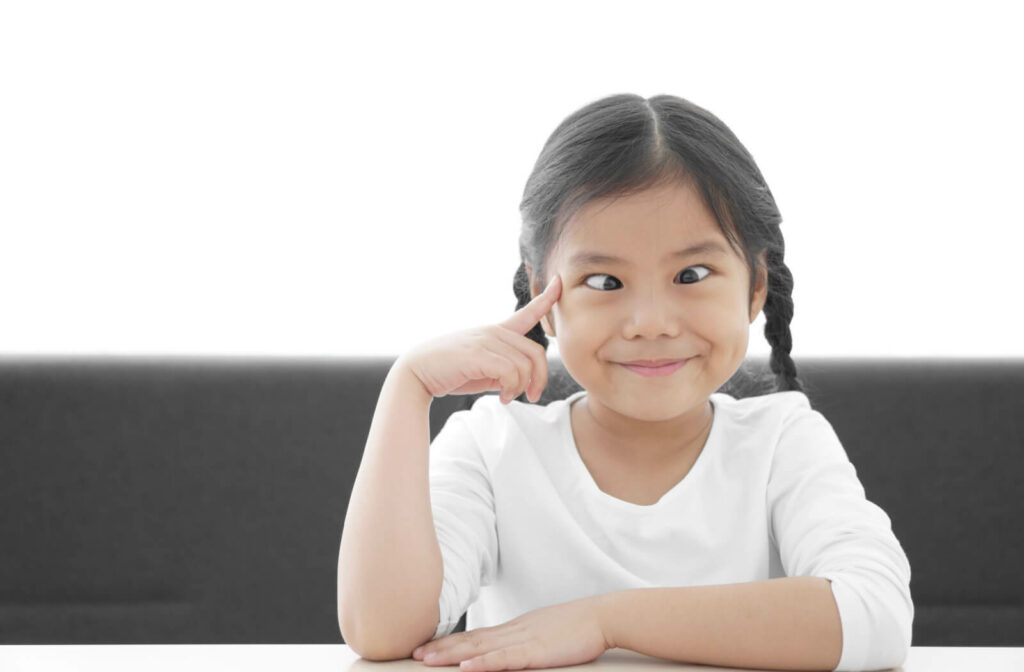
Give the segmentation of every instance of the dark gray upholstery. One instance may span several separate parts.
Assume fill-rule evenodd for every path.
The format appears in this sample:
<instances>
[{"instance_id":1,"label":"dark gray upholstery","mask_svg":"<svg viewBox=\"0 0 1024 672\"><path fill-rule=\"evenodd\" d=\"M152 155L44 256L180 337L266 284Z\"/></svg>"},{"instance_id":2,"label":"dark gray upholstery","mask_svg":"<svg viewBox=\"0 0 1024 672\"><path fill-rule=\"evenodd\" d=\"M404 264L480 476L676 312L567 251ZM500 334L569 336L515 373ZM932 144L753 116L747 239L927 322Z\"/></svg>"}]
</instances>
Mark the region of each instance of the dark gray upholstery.
<instances>
[{"instance_id":1,"label":"dark gray upholstery","mask_svg":"<svg viewBox=\"0 0 1024 672\"><path fill-rule=\"evenodd\" d=\"M259 358L2 357L0 364L0 643L341 643L336 617L336 564L343 520L380 387L394 358ZM839 434L870 499L885 508L910 559L915 604L914 645L1024 646L1024 504L1018 487L1024 467L1024 361L944 360L807 359L796 362L816 408L824 413ZM477 397L444 397L431 406L432 438L449 414ZM550 384L541 403L565 396L566 390ZM565 370L553 359L552 380Z\"/></svg>"}]
</instances>

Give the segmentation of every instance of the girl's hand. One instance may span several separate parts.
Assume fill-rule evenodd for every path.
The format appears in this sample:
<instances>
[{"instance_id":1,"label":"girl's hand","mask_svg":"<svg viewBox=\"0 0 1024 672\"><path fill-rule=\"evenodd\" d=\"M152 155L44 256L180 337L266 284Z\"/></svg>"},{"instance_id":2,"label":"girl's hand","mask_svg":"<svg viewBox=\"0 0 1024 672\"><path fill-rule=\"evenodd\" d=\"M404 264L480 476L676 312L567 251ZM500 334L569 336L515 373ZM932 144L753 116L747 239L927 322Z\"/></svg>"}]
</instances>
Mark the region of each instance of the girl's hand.
<instances>
[{"instance_id":1,"label":"girl's hand","mask_svg":"<svg viewBox=\"0 0 1024 672\"><path fill-rule=\"evenodd\" d=\"M508 403L526 391L528 400L536 402L547 384L547 362L545 350L541 345L525 336L549 311L560 295L561 281L557 274L545 290L503 322L453 333L430 340L415 347L400 358L400 363L410 368L433 397L442 397L449 394L462 395L500 389L502 403Z\"/></svg>"},{"instance_id":2,"label":"girl's hand","mask_svg":"<svg viewBox=\"0 0 1024 672\"><path fill-rule=\"evenodd\" d=\"M606 635L602 620L602 595L549 606L532 611L501 625L452 634L427 643L413 652L413 658L431 666L442 666L460 664L460 669L466 671L491 671L570 666L593 661L614 645Z\"/></svg>"}]
</instances>

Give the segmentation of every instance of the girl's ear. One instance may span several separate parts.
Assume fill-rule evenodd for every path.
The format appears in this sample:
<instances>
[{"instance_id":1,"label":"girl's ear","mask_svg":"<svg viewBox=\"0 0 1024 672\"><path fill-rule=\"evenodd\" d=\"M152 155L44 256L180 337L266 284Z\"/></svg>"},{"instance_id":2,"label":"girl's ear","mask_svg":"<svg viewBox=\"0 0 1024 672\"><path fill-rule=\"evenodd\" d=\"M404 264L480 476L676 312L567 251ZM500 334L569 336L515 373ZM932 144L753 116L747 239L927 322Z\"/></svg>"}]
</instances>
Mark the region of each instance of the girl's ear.
<instances>
[{"instance_id":1,"label":"girl's ear","mask_svg":"<svg viewBox=\"0 0 1024 672\"><path fill-rule=\"evenodd\" d=\"M766 256L768 250L763 250L758 258L758 263L756 268L757 276L757 280L751 302L750 323L753 323L763 308L767 298L768 288L768 276Z\"/></svg>"}]
</instances>

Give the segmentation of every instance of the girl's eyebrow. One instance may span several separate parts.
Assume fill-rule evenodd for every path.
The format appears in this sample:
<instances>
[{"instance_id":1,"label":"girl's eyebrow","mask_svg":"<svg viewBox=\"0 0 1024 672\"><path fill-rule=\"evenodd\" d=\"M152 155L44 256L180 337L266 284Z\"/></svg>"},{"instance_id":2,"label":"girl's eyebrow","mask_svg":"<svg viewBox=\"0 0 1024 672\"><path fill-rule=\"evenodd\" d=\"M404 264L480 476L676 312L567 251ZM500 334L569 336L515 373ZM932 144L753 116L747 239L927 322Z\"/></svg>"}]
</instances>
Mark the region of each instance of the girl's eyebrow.
<instances>
[{"instance_id":1,"label":"girl's eyebrow","mask_svg":"<svg viewBox=\"0 0 1024 672\"><path fill-rule=\"evenodd\" d=\"M623 258L594 251L580 251L570 257L569 266L580 266L606 264L621 264L629 267L632 263ZM666 254L664 258L665 261L688 257L699 254L708 254L727 255L728 251L716 241L708 240L696 244L687 248Z\"/></svg>"}]
</instances>

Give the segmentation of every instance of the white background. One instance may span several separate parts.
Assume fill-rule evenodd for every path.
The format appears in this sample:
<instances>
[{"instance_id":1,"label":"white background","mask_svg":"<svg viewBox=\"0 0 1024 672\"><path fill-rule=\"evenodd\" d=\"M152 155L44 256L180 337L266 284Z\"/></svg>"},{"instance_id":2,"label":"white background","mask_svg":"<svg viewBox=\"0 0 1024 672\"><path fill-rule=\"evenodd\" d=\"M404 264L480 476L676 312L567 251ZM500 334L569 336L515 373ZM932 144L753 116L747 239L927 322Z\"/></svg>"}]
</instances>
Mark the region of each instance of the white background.
<instances>
[{"instance_id":1,"label":"white background","mask_svg":"<svg viewBox=\"0 0 1024 672\"><path fill-rule=\"evenodd\" d=\"M393 3L202 1L49 2L36 0L0 4L0 354L394 355L429 337L503 319L513 311L520 197L545 138L566 115L593 100L613 93L676 94L708 109L728 124L755 157L782 210L787 262L795 276L794 356L1024 356L1020 311L1022 280L1022 43L1016 3L624 2ZM750 354L767 354L762 315L752 327Z\"/></svg>"}]
</instances>

